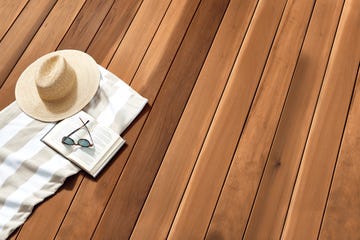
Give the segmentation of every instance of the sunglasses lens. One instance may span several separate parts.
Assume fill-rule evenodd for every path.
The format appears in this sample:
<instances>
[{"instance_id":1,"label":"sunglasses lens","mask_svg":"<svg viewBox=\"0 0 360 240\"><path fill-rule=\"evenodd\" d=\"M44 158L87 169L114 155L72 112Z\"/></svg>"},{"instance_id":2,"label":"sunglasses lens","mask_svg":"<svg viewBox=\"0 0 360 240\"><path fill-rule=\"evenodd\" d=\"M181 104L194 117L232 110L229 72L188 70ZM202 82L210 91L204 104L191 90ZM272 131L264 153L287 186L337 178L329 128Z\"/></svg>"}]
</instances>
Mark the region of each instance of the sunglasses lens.
<instances>
[{"instance_id":1,"label":"sunglasses lens","mask_svg":"<svg viewBox=\"0 0 360 240\"><path fill-rule=\"evenodd\" d=\"M74 140L69 137L63 137L62 139L62 143L69 145L74 145L75 144Z\"/></svg>"},{"instance_id":2,"label":"sunglasses lens","mask_svg":"<svg viewBox=\"0 0 360 240\"><path fill-rule=\"evenodd\" d=\"M84 139L79 139L78 144L83 147L89 147L90 146L90 142L88 140Z\"/></svg>"}]
</instances>

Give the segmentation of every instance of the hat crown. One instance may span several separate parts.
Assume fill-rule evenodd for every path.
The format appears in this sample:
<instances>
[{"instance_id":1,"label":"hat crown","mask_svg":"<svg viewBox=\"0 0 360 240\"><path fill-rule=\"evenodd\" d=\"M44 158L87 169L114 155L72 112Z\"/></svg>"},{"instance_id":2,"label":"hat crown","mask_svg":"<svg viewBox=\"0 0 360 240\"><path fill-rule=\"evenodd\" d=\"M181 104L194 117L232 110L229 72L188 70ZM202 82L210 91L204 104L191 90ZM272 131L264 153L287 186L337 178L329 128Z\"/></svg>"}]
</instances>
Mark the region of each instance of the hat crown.
<instances>
[{"instance_id":1,"label":"hat crown","mask_svg":"<svg viewBox=\"0 0 360 240\"><path fill-rule=\"evenodd\" d=\"M39 96L45 101L54 101L59 100L65 97L74 89L76 81L76 75L74 71L63 56L59 55L54 55L43 61L36 73L35 81Z\"/></svg>"},{"instance_id":2,"label":"hat crown","mask_svg":"<svg viewBox=\"0 0 360 240\"><path fill-rule=\"evenodd\" d=\"M48 122L58 121L73 115L85 107L95 95L99 87L100 77L100 73L99 68L94 59L86 53L76 50L69 49L49 53L39 58L28 66L20 76L16 84L15 93L17 103L22 110L31 117L38 120Z\"/></svg>"}]
</instances>

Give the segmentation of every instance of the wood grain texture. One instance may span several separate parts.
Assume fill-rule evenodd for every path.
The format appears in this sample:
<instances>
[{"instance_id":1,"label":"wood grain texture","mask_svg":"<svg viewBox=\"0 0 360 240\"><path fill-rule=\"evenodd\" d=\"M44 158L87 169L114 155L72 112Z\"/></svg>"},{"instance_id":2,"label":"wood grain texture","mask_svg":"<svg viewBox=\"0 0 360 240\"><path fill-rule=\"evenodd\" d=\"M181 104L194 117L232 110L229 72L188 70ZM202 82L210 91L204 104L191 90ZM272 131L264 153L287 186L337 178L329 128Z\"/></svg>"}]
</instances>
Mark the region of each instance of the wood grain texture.
<instances>
[{"instance_id":1,"label":"wood grain texture","mask_svg":"<svg viewBox=\"0 0 360 240\"><path fill-rule=\"evenodd\" d=\"M143 0L134 0L130 1L126 0L115 0L114 4L111 8L100 28L93 41L87 50L96 61L103 66L107 67L120 43L124 37Z\"/></svg>"},{"instance_id":2,"label":"wood grain texture","mask_svg":"<svg viewBox=\"0 0 360 240\"><path fill-rule=\"evenodd\" d=\"M97 178L93 179L82 172L66 180L57 193L38 205L24 225L16 230L9 239L233 239L359 239L360 218L359 176L359 131L357 127L359 118L360 4L359 0L155 0L60 0L2 0L0 4L0 110L13 101L16 80L26 67L39 57L56 49L77 49L87 52L101 65L107 68L149 100L142 112L122 135L127 142Z\"/></svg>"},{"instance_id":3,"label":"wood grain texture","mask_svg":"<svg viewBox=\"0 0 360 240\"><path fill-rule=\"evenodd\" d=\"M251 88L246 90L243 88L248 87L241 75L234 75L234 80L231 79L225 91L199 156L193 173L180 206L170 233L170 238L182 239L190 237L200 238L205 234L230 164L248 112L248 107L246 107L253 97L251 94L238 96L239 92L246 93L244 92L252 93ZM305 28L307 21L303 26L300 19L298 23L294 17L292 22L295 26L280 23L279 31L284 34L277 35L274 48L278 51L272 51L269 57L270 63L274 63L273 58L279 59L284 58L284 62L278 61L276 65L271 64L266 66L264 75L254 102L255 106L262 109L260 119L268 119L270 123L272 118L276 117L278 107L281 111L281 98L285 97L288 85L291 79L292 69L292 62L296 63L297 49L301 46L302 38L300 29ZM272 106L271 111L263 111L268 108L264 100L269 103L267 96L274 95L271 91L277 91L277 96L272 98ZM305 4L299 10L310 11L312 7ZM284 17L294 8L289 4ZM290 40L295 45L285 44ZM291 34L286 34L286 31L295 31ZM241 72L245 77L251 74L245 74ZM251 78L253 82L259 80ZM285 61L285 55L289 56ZM197 209L196 212L189 209ZM290 39L292 38L298 38L298 40ZM291 30L297 28L297 31ZM272 80L272 84L268 83ZM256 115L255 119L259 119Z\"/></svg>"},{"instance_id":4,"label":"wood grain texture","mask_svg":"<svg viewBox=\"0 0 360 240\"><path fill-rule=\"evenodd\" d=\"M239 105L244 107L244 111L249 111L252 99L256 91L256 88L260 80L262 71L264 67L274 38L277 30L286 1L260 1L241 49L231 77L235 82L232 86L238 89L233 94L237 92L248 93L247 99L239 99ZM235 157L232 165L230 174L227 178L224 189L219 201L207 232L206 239L228 239L237 238L243 234L251 207L252 200L250 191L244 190L247 188L251 189L257 186L250 185L251 181L247 181L245 177L242 178L238 175L245 176L252 174L249 168L244 171L237 173L233 170L243 162L238 162ZM242 120L243 122L247 112L243 112ZM236 84L238 77L243 79ZM242 85L248 88L241 87Z\"/></svg>"},{"instance_id":5,"label":"wood grain texture","mask_svg":"<svg viewBox=\"0 0 360 240\"><path fill-rule=\"evenodd\" d=\"M322 225L320 235L320 239L338 239L342 238L347 239L360 239L360 224L359 220L360 212L360 174L359 176L360 168L360 140L360 131L358 124L360 117L360 79L359 68L354 95L346 125L346 129L344 135L339 156L337 161L336 170L331 187Z\"/></svg>"},{"instance_id":6,"label":"wood grain texture","mask_svg":"<svg viewBox=\"0 0 360 240\"><path fill-rule=\"evenodd\" d=\"M98 211L94 211L95 204L87 198L85 202L77 200L83 195L77 194L78 197L73 200L81 181L82 181L84 176L80 175L77 184L67 196L57 201L52 200L52 204L48 208L44 207L43 214L37 214L41 218L45 216L52 216L51 209L57 210L60 207L64 207L68 208L71 203L75 206L81 205L78 210L82 213L78 215L78 211L73 211L71 207L65 218L62 214L59 222L63 221L60 229L57 233L57 238L68 238L67 234L73 236L90 237L94 229L87 228L80 228L70 222L71 221L79 222L80 221L88 226L94 225L93 228L96 226L96 219L94 216L101 214L101 209ZM74 48L83 50L87 49L90 42L97 29L93 26L98 26L102 23L105 16L107 20L108 18L107 12L112 1L103 2L99 3L98 1L88 1L81 10L71 27L62 41L59 48ZM107 48L110 41L106 45L104 41L108 37L112 37L114 32L105 34L102 32L98 32L99 37L98 37L90 43L96 46L99 42L103 42L102 48ZM121 23L130 23L133 17L131 14L128 19L124 19L124 16L119 15L122 21ZM119 24L118 19L112 18L113 24ZM101 188L102 185L98 184L96 189L97 191L95 195L99 194L98 188ZM89 197L90 189L86 188L86 196ZM92 214L93 218L92 218L82 212L86 212ZM88 29L89 18L91 21L92 27ZM101 62L97 59L99 64L107 65L107 63ZM45 228L38 223L37 223L37 227L40 228ZM51 225L57 229L59 225L54 224ZM115 27L112 25L107 25L108 28ZM94 199L94 195L90 195L90 199ZM136 3L132 7L137 8ZM84 181L93 182L88 179ZM129 11L135 14L136 11ZM86 210L90 207L91 211ZM82 41L78 41L77 39L82 39ZM93 14L95 10L97 14ZM57 211L60 213L65 211ZM93 55L91 51L89 54ZM89 203L92 203L91 207ZM34 217L36 216L35 212Z\"/></svg>"},{"instance_id":7,"label":"wood grain texture","mask_svg":"<svg viewBox=\"0 0 360 240\"><path fill-rule=\"evenodd\" d=\"M75 1L60 1L54 6L49 14L36 34L28 45L8 77L2 88L0 90L0 94L4 100L0 102L0 109L2 109L16 99L14 92L17 79L25 68L38 58L47 53L55 50L78 13L85 1L86 0L77 0Z\"/></svg>"},{"instance_id":8,"label":"wood grain texture","mask_svg":"<svg viewBox=\"0 0 360 240\"><path fill-rule=\"evenodd\" d=\"M22 228L20 233L18 239L24 239L31 238L38 239L42 237L52 239L56 234L76 191L81 183L83 176L77 178L71 178L66 182L65 187L60 190L60 193L51 198L41 209L37 209L26 224ZM87 1L80 11L76 16L75 20L76 24L72 24L71 30L66 32L65 36L62 41L63 47L85 50L96 32L96 29L92 31L86 30L87 34L85 34L83 26L88 22L89 17L92 17L92 24L96 27L96 20L101 23L109 8L109 0L107 5L105 1L100 7L95 1ZM41 229L47 228L46 234L43 234ZM98 14L93 13L96 8ZM84 40L82 41L75 40L80 38ZM88 39L83 36L79 35L86 35ZM74 30L78 25L77 31ZM72 35L72 37L67 37L68 35ZM52 224L48 226L50 221ZM77 11L81 9L76 9Z\"/></svg>"},{"instance_id":9,"label":"wood grain texture","mask_svg":"<svg viewBox=\"0 0 360 240\"><path fill-rule=\"evenodd\" d=\"M132 87L140 92L149 99L148 103L151 107L158 94L164 80L176 56L176 54L182 42L199 4L199 0L173 0L151 43L131 83Z\"/></svg>"},{"instance_id":10,"label":"wood grain texture","mask_svg":"<svg viewBox=\"0 0 360 240\"><path fill-rule=\"evenodd\" d=\"M343 5L343 1L320 1L316 2L312 16L310 25L300 54L280 120L271 148L270 153L265 153L265 155L269 154L253 208L247 231L252 231L252 234L248 235L249 239L268 236L273 239L278 239L280 237L288 206L291 198L293 187L295 181L312 118L315 107L318 97L337 26L338 21ZM258 178L252 181L259 182ZM240 172L247 171L243 168ZM327 20L332 18L332 22Z\"/></svg>"},{"instance_id":11,"label":"wood grain texture","mask_svg":"<svg viewBox=\"0 0 360 240\"><path fill-rule=\"evenodd\" d=\"M144 55L164 16L167 9L171 2L171 0L144 0L135 17L127 33L124 37L111 62L109 68L114 73L126 82L130 82L134 75Z\"/></svg>"},{"instance_id":12,"label":"wood grain texture","mask_svg":"<svg viewBox=\"0 0 360 240\"><path fill-rule=\"evenodd\" d=\"M118 161L117 166L113 166L114 169L120 169L119 173L109 172L112 174L103 177L101 181L94 182L93 179L85 178L69 209L68 213L64 219L60 229L57 234L56 239L67 239L71 237L82 238L86 239L91 237L104 209L118 177L126 161ZM155 14L153 8L146 8L147 0L141 7L129 29L127 34L131 35L131 32L141 33L142 32L136 24L138 17L143 21L144 16L148 16L152 13ZM90 228L77 228L77 226L72 223L75 221L80 221L86 224ZM139 56L131 53L126 56L121 56L130 61L137 58ZM146 50L151 41L151 38L144 38L141 45L144 45ZM165 13L164 8L157 6L164 11L158 11L158 17L160 20ZM119 65L115 65L112 61L109 66L110 70L114 71ZM157 27L154 25L153 29L146 32L147 35L151 34L155 34ZM127 82L129 83L135 73L136 68L133 68L133 72L127 71L131 75ZM123 40L118 49L126 48L130 46L125 44ZM119 59L118 54L114 53L114 59ZM87 214L81 214L85 212Z\"/></svg>"},{"instance_id":13,"label":"wood grain texture","mask_svg":"<svg viewBox=\"0 0 360 240\"><path fill-rule=\"evenodd\" d=\"M293 193L282 237L285 239L315 239L318 235L319 230L327 198L332 176L340 145L350 102L353 90L359 63L360 45L360 34L353 34L358 28L360 20L359 7L359 1L346 1L336 36L318 103L311 128Z\"/></svg>"},{"instance_id":14,"label":"wood grain texture","mask_svg":"<svg viewBox=\"0 0 360 240\"><path fill-rule=\"evenodd\" d=\"M19 59L30 42L47 16L50 11L55 4L57 0L43 0L37 1L31 0L26 6L21 13L14 22L12 26L4 37L0 43L0 51L2 56L0 59L0 88L9 75L14 66ZM1 7L0 9L0 17L1 15ZM12 1L13 3L18 2L16 1ZM0 20L1 24L3 22Z\"/></svg>"},{"instance_id":15,"label":"wood grain texture","mask_svg":"<svg viewBox=\"0 0 360 240\"><path fill-rule=\"evenodd\" d=\"M115 0L105 0L101 1L95 0L87 0L83 6L75 19L68 30L66 34L60 43L57 49L59 50L64 49L76 49L85 52L89 46L94 37L113 5Z\"/></svg>"},{"instance_id":16,"label":"wood grain texture","mask_svg":"<svg viewBox=\"0 0 360 240\"><path fill-rule=\"evenodd\" d=\"M17 1L9 0L2 0L0 6L0 40L3 40L2 39L16 19L29 0L21 0Z\"/></svg>"},{"instance_id":17,"label":"wood grain texture","mask_svg":"<svg viewBox=\"0 0 360 240\"><path fill-rule=\"evenodd\" d=\"M133 87L139 89L141 94L148 97L149 103L151 106L154 101L157 94L160 88L162 81L165 77L169 67L183 36L192 17L196 9L196 1L185 1L174 1L173 5L166 14L164 23L160 27L145 56L133 81ZM146 109L143 113L131 127L131 130L127 131L123 137L126 141L127 145L120 153L117 158L104 171L104 173L96 182L86 178L82 183L63 223L64 226L80 220L90 226L97 223L108 200L112 192L114 186L124 166L142 127L148 115L150 107ZM81 232L81 237L89 236L93 231L91 228L77 229L72 225L67 227L69 232ZM137 86L146 84L144 82L148 83L146 89L146 94ZM182 4L186 12L181 12L177 11ZM173 28L176 25L176 30L175 34L168 30ZM87 212L92 216L83 215L82 212ZM131 55L126 57L131 58Z\"/></svg>"},{"instance_id":18,"label":"wood grain texture","mask_svg":"<svg viewBox=\"0 0 360 240\"><path fill-rule=\"evenodd\" d=\"M73 176L66 180L65 185L60 188L56 195L52 196L46 201L40 205L40 208L36 208L24 225L22 226L16 239L18 240L37 239L54 239L61 222L65 215L74 193L80 184L81 180L80 176Z\"/></svg>"},{"instance_id":19,"label":"wood grain texture","mask_svg":"<svg viewBox=\"0 0 360 240\"><path fill-rule=\"evenodd\" d=\"M201 3L192 21L159 93L143 128L120 178L112 195L102 218L96 230L94 237L96 239L101 239L104 234L114 238L128 238L131 234L132 229L143 205L152 182L161 163L161 160L164 155L193 86L199 73L213 39L227 6L228 1L218 1L210 0ZM207 20L209 16L213 16L213 22L208 22Z\"/></svg>"},{"instance_id":20,"label":"wood grain texture","mask_svg":"<svg viewBox=\"0 0 360 240\"><path fill-rule=\"evenodd\" d=\"M270 10L271 3L262 1L255 14L253 22L247 34L248 36L245 40L242 51L240 54L242 60L237 62L234 68L239 74L234 74L232 81L236 81L236 76L241 76L240 73L245 75L242 82L242 86L250 86L245 90L243 88L244 96L240 99L242 106L250 105L251 99L256 87L255 79L261 74L262 67L266 60L267 52L270 47L273 36L281 14L281 9L275 13ZM181 154L173 152L172 157L174 159L178 159L179 163L174 166L175 173L180 169L177 167L182 165L182 161L186 161L186 158L181 159L175 154L190 156L184 151L180 151ZM273 18L264 19L264 21L260 20L260 16L265 13L270 15L273 14ZM189 115L189 120L185 120L185 124L188 121L189 128L196 119ZM175 149L179 149L180 145L169 149L169 155ZM203 99L207 106L208 97ZM258 53L256 57L251 54L256 51ZM201 95L196 92L201 90L195 88L194 93ZM235 89L234 92L243 92L239 89ZM178 127L183 130L181 121ZM167 181L174 177L169 175ZM261 35L260 32L264 32L268 34ZM281 3L280 1L274 3L274 5ZM252 72L245 70L252 68ZM186 144L183 142L179 143L179 145ZM207 110L207 107L199 106ZM201 85L198 87L206 88ZM264 31L267 27L268 31ZM252 92L251 90L251 86L253 86ZM195 131L196 136L198 131ZM167 167L170 168L174 165ZM273 27L272 31L271 25ZM191 108L195 108L195 106ZM201 112L206 110L202 110ZM190 170L191 172L191 165Z\"/></svg>"},{"instance_id":21,"label":"wood grain texture","mask_svg":"<svg viewBox=\"0 0 360 240\"><path fill-rule=\"evenodd\" d=\"M132 239L162 239L166 238L192 169L203 140L208 128L236 57L237 49L239 49L256 5L255 1L232 1L228 7L213 44L198 78L181 119L164 158L154 183L131 236Z\"/></svg>"}]
</instances>

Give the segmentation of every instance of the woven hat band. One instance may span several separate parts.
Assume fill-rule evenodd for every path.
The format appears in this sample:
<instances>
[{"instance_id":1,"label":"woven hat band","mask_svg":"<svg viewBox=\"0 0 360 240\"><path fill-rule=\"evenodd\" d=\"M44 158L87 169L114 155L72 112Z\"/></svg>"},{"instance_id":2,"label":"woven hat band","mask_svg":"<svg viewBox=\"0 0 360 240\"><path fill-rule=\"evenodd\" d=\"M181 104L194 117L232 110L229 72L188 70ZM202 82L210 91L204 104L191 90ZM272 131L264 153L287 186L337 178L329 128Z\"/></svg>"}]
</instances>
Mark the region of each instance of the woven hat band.
<instances>
[{"instance_id":1,"label":"woven hat band","mask_svg":"<svg viewBox=\"0 0 360 240\"><path fill-rule=\"evenodd\" d=\"M76 85L76 75L74 71L63 56L59 55L55 55L50 57L43 62L40 67L36 73L36 85L40 98L45 101L49 101L53 102L61 99L68 95L73 89Z\"/></svg>"}]
</instances>

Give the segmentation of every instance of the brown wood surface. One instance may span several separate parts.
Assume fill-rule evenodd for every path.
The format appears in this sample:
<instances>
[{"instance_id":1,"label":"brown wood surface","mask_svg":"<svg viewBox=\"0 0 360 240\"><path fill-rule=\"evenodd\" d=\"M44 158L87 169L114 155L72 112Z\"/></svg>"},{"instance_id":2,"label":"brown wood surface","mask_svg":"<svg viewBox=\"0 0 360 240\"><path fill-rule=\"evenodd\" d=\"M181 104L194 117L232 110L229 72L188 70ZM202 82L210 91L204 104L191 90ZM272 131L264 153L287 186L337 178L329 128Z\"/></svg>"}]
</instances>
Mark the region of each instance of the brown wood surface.
<instances>
[{"instance_id":1,"label":"brown wood surface","mask_svg":"<svg viewBox=\"0 0 360 240\"><path fill-rule=\"evenodd\" d=\"M99 193L99 188L104 190L106 193L106 189L102 188L103 184L97 184L95 189L91 189L87 188L89 182L91 186L93 181L90 179L84 180L81 186L82 187L77 193L77 189L84 176L80 175L76 182L69 184L73 185L72 190L62 198L55 196L53 201L49 203L49 207L45 208L37 214L36 211L32 217L32 218L36 218L33 222L32 226L27 227L26 224L24 227L30 231L34 228L44 228L48 223L47 219L57 220L62 226L58 235L65 236L70 233L71 235L85 237L92 233L93 230L89 227L85 228L79 228L71 223L72 219L76 221L81 221L88 226L91 226L91 224L96 225L96 216L101 214L102 210L107 199L105 194L101 194L106 198L101 199L97 198L94 199L93 194L89 197L88 193L94 190ZM94 11L100 11L101 9L97 8L95 0L91 5L84 6L83 10L87 8L92 8L92 11L88 11L84 16L81 15L78 25L82 26L88 21L82 22L92 16ZM126 21L121 13L117 16L123 21L112 17L111 12L106 15L105 23L110 16L112 23L117 25L121 24L125 26L134 18L131 14ZM81 42L75 43L71 42L71 38L67 38L68 32L64 39L69 39L62 41L60 46L66 46L71 45L75 48L80 49L87 49L89 45L85 45ZM107 66L106 60L97 59L95 54L91 49L87 52L94 57L98 63ZM71 207L68 211L65 218L64 214L60 215L62 211L57 211L57 209L62 207L67 208L71 205ZM114 31L106 34L98 30L97 35L101 33L101 37L107 38L111 38ZM91 42L91 46L99 44L99 42L103 42L103 39L94 37L96 38ZM134 1L132 6L136 9L138 8L138 4ZM116 28L112 25L107 25L107 29L111 29ZM59 227L59 226L54 225L55 234ZM82 34L82 31L75 31L74 34ZM83 190L85 187L87 194L82 195ZM89 214L78 214L78 210L81 212L86 212ZM111 186L111 184L106 183L106 179L102 178L105 180L105 186ZM100 16L98 22L102 21L103 17ZM76 199L73 199L76 192L77 194ZM29 233L25 232L24 236L26 237ZM123 30L119 28L119 32L120 34ZM99 206L99 211L96 211L98 204ZM102 45L102 47L107 48L107 45ZM110 40L107 44L113 44ZM107 8L107 5L102 5L106 8ZM77 206L82 206L79 208L75 207ZM41 220L45 218L45 222ZM89 201L90 198L94 201ZM135 13L137 11L131 11ZM51 232L48 229L47 232ZM86 208L91 208L91 210Z\"/></svg>"},{"instance_id":2,"label":"brown wood surface","mask_svg":"<svg viewBox=\"0 0 360 240\"><path fill-rule=\"evenodd\" d=\"M212 47L205 62L189 100L163 160L161 167L151 189L131 237L133 239L143 239L148 237L154 239L164 239L167 235L190 174L207 130L210 123L234 62L236 55L254 11L256 4L254 1L234 1L228 6L228 10L220 26ZM199 128L195 131L186 131L190 128ZM159 227L154 229L154 225Z\"/></svg>"},{"instance_id":3,"label":"brown wood surface","mask_svg":"<svg viewBox=\"0 0 360 240\"><path fill-rule=\"evenodd\" d=\"M354 87L359 64L360 48L360 34L351 34L359 30L360 16L359 1L353 0L345 1L345 4L327 69L313 121L310 130L302 161L296 181L283 232L283 237L287 239L312 239L318 236L330 186L335 164L338 154L346 121Z\"/></svg>"},{"instance_id":4,"label":"brown wood surface","mask_svg":"<svg viewBox=\"0 0 360 240\"><path fill-rule=\"evenodd\" d=\"M242 161L239 161L240 149L235 153L230 172L224 185L224 189L217 206L206 236L207 239L228 238L235 238L242 235L245 229L248 216L250 212L254 196L251 196L255 193L258 183L250 180L258 178L260 172L255 160L259 158L258 152L254 149L253 153L249 152L249 156L244 152L244 157ZM246 106L245 111L250 110L252 99L254 95L269 53L282 15L285 7L286 1L260 1L240 52L233 71L234 77L232 77L234 82L238 78L243 77L242 84L238 83L237 89L243 85L248 87L240 92L249 93L249 97L237 104ZM276 11L272 11L272 6L277 6ZM245 112L243 118L246 117L247 112ZM254 51L258 54L253 55ZM243 167L247 168L240 171ZM282 4L282 8L278 7Z\"/></svg>"},{"instance_id":5,"label":"brown wood surface","mask_svg":"<svg viewBox=\"0 0 360 240\"><path fill-rule=\"evenodd\" d=\"M111 62L109 68L122 79L127 82L130 82L134 75L146 51L160 24L171 1L172 0L144 0L135 17L127 33L124 37Z\"/></svg>"},{"instance_id":6,"label":"brown wood surface","mask_svg":"<svg viewBox=\"0 0 360 240\"><path fill-rule=\"evenodd\" d=\"M112 167L115 169L120 169L117 174L111 174L112 178L108 179L105 177L95 185L94 185L92 180L86 178L73 201L68 213L62 224L61 228L57 235L57 238L62 239L68 239L69 237L84 238L88 238L92 235L93 229L97 223L110 196L117 179L126 161L122 161L120 165ZM129 61L135 62L142 58L133 53L136 47L141 45L146 49L150 43L151 37L149 38L145 38L140 42L139 40L135 46L133 41L130 42L124 39L118 48L118 51L124 48L130 50L128 55L125 58ZM147 5L142 5L139 9L139 14L132 20L138 23L137 16L143 21L144 16L148 18L151 13L155 14L152 9L147 7ZM93 227L80 229L73 225L72 223L79 220L87 223L87 225ZM137 33L142 31L142 29L137 29L144 27L137 25L131 25L135 27L128 29L127 36L133 32ZM123 56L120 57L116 52L108 68L115 72L119 69L112 69L113 63L117 59L125 57ZM128 71L128 76L124 80L129 83L136 71L133 68L133 71ZM148 30L148 35L154 34L156 29L154 27L152 31ZM163 16L164 12L161 12L157 15ZM96 199L92 199L94 193L97 197ZM80 214L85 211L88 214ZM146 1L150 3L154 1ZM93 193L89 195L89 191ZM145 2L142 4L149 4Z\"/></svg>"},{"instance_id":7,"label":"brown wood surface","mask_svg":"<svg viewBox=\"0 0 360 240\"><path fill-rule=\"evenodd\" d=\"M29 0L21 0L17 1L9 0L3 0L0 5L0 23L1 21L0 30L0 39L2 39L22 10Z\"/></svg>"},{"instance_id":8,"label":"brown wood surface","mask_svg":"<svg viewBox=\"0 0 360 240\"><path fill-rule=\"evenodd\" d=\"M177 214L169 236L178 239L188 238L193 235L198 238L204 235L220 192L243 126L247 115L247 108L241 107L244 102L242 96L238 96L238 92L245 92L240 88L246 85L241 82L242 76L238 75L231 81L226 89L206 138ZM307 5L297 1L290 1L287 5L274 42L274 46L271 52L253 103L246 129L253 130L253 136L258 135L259 137L256 141L249 143L252 145L257 144L257 150L262 151L261 139L265 142L270 142L277 123L277 118L281 110L291 78L293 70L302 41L302 37L305 32L307 24L307 19L310 15L313 3L309 0ZM293 21L285 21L291 16ZM196 214L192 209L197 209ZM246 145L246 141L240 144Z\"/></svg>"},{"instance_id":9,"label":"brown wood surface","mask_svg":"<svg viewBox=\"0 0 360 240\"><path fill-rule=\"evenodd\" d=\"M260 161L266 162L266 166L264 170L249 221L247 227L246 238L251 239L268 237L275 239L280 237L288 205L291 197L293 185L306 140L313 113L318 96L331 47L333 42L338 20L342 7L342 1L323 1L319 0L314 7L311 18L311 23L308 28L307 33L297 63L287 97L276 132L275 137L271 145L270 154L267 146L264 156L269 155ZM329 14L329 18L323 17ZM255 183L259 180L255 178Z\"/></svg>"},{"instance_id":10,"label":"brown wood surface","mask_svg":"<svg viewBox=\"0 0 360 240\"><path fill-rule=\"evenodd\" d=\"M343 138L340 152L337 160L336 171L334 175L326 207L326 211L324 216L320 234L320 239L338 239L342 238L347 239L360 239L360 224L359 220L360 212L360 173L359 175L360 167L360 129L358 126L358 121L360 117L360 79L359 68L354 95L346 125L346 129Z\"/></svg>"},{"instance_id":11,"label":"brown wood surface","mask_svg":"<svg viewBox=\"0 0 360 240\"><path fill-rule=\"evenodd\" d=\"M192 88L200 71L202 65L227 6L228 1L211 0L209 1L201 2L189 27L183 41L169 70L159 93L131 154L119 180L96 230L94 237L96 239L102 239L105 233L112 237L128 238L130 235L142 206L167 148ZM213 21L207 23L207 28L202 27L204 23L208 21L209 14L213 17ZM137 191L134 191L136 185Z\"/></svg>"},{"instance_id":12,"label":"brown wood surface","mask_svg":"<svg viewBox=\"0 0 360 240\"><path fill-rule=\"evenodd\" d=\"M268 235L277 227L279 235L291 192L294 178L297 172L297 167L306 139L309 126L322 80L333 38L337 25L337 17L341 11L342 3L333 1L318 1L315 7L309 28L298 61L274 141L268 158L266 161L267 153L259 154L259 148L248 148L246 145L242 151L240 145L236 153L213 218L209 229L208 236L220 236L231 239L241 235L249 215L252 203L256 193L265 162L268 161L257 197L257 204L252 213L262 215L255 217L260 220L249 228L262 229L258 231ZM323 14L330 14L332 21L328 21L328 18L323 18ZM242 140L246 139L246 128ZM261 140L251 140L259 144ZM260 139L265 135L259 132ZM247 189L245 195L241 189ZM321 65L315 64L321 61Z\"/></svg>"},{"instance_id":13,"label":"brown wood surface","mask_svg":"<svg viewBox=\"0 0 360 240\"><path fill-rule=\"evenodd\" d=\"M44 20L47 16L49 12L56 2L56 0L48 1L50 0L41 0L39 1L30 1L23 10L5 36L1 39L0 46L0 51L2 56L3 56L0 60L0 86L4 83L11 71L14 66L19 59L30 42L38 30L40 26Z\"/></svg>"},{"instance_id":14,"label":"brown wood surface","mask_svg":"<svg viewBox=\"0 0 360 240\"><path fill-rule=\"evenodd\" d=\"M15 231L10 239L192 239L360 239L359 155L359 120L360 2L356 0L149 0L17 0L3 0L0 4L0 110L15 100L14 89L18 77L29 64L42 55L58 49L79 49L92 55L97 62L117 75L150 101L140 115L122 135L127 143L95 180L82 172L67 179L57 193L37 206L23 226Z\"/></svg>"}]
</instances>

